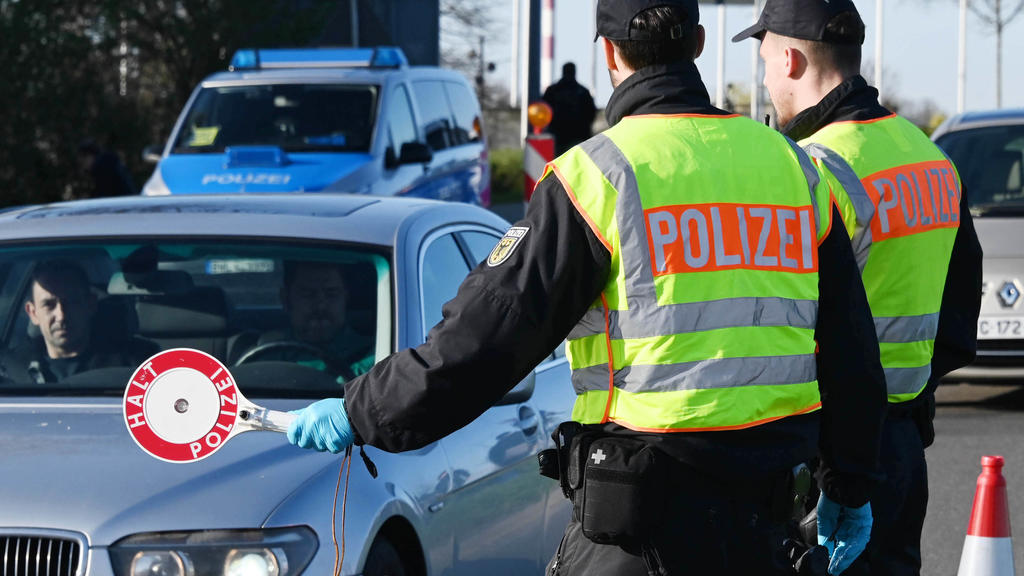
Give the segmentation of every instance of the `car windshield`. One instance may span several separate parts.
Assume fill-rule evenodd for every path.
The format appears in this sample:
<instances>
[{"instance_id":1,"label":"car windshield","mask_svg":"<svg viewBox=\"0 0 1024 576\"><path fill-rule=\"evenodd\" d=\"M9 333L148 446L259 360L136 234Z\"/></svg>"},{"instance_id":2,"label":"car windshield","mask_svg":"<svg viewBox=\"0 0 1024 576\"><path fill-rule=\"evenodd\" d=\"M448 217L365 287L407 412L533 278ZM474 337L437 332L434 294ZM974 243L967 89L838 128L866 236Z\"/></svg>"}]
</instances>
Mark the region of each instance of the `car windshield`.
<instances>
[{"instance_id":1,"label":"car windshield","mask_svg":"<svg viewBox=\"0 0 1024 576\"><path fill-rule=\"evenodd\" d=\"M1022 165L1024 161L1024 124L1017 125L982 127L951 132L940 137L937 142L949 155L955 165L964 184L964 188L972 214L976 216L1024 216L1024 189L1022 185Z\"/></svg>"},{"instance_id":2,"label":"car windshield","mask_svg":"<svg viewBox=\"0 0 1024 576\"><path fill-rule=\"evenodd\" d=\"M319 397L340 392L342 383L364 372L391 351L390 270L386 253L370 247L254 243L150 241L138 242L7 247L0 249L0 297L3 338L0 344L0 395L121 395L134 370L154 353L174 348L194 348L213 355L228 367L243 393L250 397Z\"/></svg>"},{"instance_id":3,"label":"car windshield","mask_svg":"<svg viewBox=\"0 0 1024 576\"><path fill-rule=\"evenodd\" d=\"M209 87L201 89L186 117L173 148L173 153L198 153L223 152L227 146L275 146L291 152L320 151L364 152L369 150L376 115L378 86L371 85L294 84L258 85Z\"/></svg>"}]
</instances>

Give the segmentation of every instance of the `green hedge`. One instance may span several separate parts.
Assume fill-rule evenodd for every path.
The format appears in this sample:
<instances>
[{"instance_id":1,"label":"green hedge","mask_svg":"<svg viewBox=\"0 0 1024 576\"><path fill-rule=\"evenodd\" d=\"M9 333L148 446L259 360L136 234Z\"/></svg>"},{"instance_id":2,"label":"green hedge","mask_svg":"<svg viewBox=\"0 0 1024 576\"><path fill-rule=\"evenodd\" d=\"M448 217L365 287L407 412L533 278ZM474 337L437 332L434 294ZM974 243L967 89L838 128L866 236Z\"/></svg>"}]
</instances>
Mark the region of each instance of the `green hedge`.
<instances>
[{"instance_id":1,"label":"green hedge","mask_svg":"<svg viewBox=\"0 0 1024 576\"><path fill-rule=\"evenodd\" d=\"M499 204L517 202L522 202L524 198L523 151L517 147L490 150L491 184L491 204Z\"/></svg>"}]
</instances>

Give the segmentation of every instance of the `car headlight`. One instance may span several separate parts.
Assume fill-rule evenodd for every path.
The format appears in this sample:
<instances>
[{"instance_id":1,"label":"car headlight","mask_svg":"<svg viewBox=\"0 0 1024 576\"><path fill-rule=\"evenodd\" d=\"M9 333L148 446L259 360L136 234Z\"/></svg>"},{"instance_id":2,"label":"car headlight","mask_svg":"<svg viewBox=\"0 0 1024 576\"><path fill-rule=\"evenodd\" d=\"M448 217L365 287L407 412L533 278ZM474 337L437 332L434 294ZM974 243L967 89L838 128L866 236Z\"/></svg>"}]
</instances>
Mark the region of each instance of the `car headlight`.
<instances>
[{"instance_id":1,"label":"car headlight","mask_svg":"<svg viewBox=\"0 0 1024 576\"><path fill-rule=\"evenodd\" d=\"M120 540L109 548L115 576L296 576L307 566L318 546L315 534L307 527L256 530L219 530L136 534Z\"/></svg>"}]
</instances>

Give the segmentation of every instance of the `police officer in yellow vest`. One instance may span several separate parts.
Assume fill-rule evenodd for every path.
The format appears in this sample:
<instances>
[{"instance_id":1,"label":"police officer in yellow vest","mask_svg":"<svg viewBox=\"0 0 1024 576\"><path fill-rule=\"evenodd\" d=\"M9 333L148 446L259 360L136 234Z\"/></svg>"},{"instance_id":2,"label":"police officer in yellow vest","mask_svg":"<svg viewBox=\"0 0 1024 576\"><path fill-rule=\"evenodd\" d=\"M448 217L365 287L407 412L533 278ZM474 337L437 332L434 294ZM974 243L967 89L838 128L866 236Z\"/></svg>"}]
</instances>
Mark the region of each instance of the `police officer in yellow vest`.
<instances>
[{"instance_id":1,"label":"police officer in yellow vest","mask_svg":"<svg viewBox=\"0 0 1024 576\"><path fill-rule=\"evenodd\" d=\"M782 543L793 503L791 470L819 454L823 463L821 485L835 522L832 564L841 568L853 560L870 531L869 492L881 477L876 463L886 396L874 329L851 245L818 171L796 144L757 122L714 108L693 61L705 44L696 0L599 0L596 26L615 90L605 110L610 128L552 161L534 193L524 219L513 226L487 259L468 276L423 345L396 353L345 385L345 398L321 400L304 409L289 429L289 441L308 448L341 452L354 441L397 452L423 446L467 424L493 404L565 339L576 396L572 422L558 426L555 473L574 508L573 518L549 566L548 575L780 575L793 573ZM550 474L551 455L541 466Z\"/></svg>"},{"instance_id":2,"label":"police officer in yellow vest","mask_svg":"<svg viewBox=\"0 0 1024 576\"><path fill-rule=\"evenodd\" d=\"M924 448L933 441L934 389L942 375L973 360L981 283L981 250L956 170L946 156L915 126L880 105L877 92L859 74L865 28L852 0L768 0L758 22L732 39L759 38L765 66L765 83L775 105L782 132L800 143L825 169L856 255L874 317L890 407L883 434L882 463L887 478L871 499L875 523L868 549L846 574L918 575L921 566L920 539L928 497Z\"/></svg>"}]
</instances>

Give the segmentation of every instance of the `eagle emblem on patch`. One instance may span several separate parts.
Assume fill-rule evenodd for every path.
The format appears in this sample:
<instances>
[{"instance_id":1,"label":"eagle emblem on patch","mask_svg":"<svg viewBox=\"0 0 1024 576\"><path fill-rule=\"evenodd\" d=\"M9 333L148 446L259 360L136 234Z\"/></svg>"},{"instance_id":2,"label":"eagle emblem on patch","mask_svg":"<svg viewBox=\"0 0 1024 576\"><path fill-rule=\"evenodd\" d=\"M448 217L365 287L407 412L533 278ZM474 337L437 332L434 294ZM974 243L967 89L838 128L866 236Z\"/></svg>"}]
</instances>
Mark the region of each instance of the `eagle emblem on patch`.
<instances>
[{"instance_id":1,"label":"eagle emblem on patch","mask_svg":"<svg viewBox=\"0 0 1024 576\"><path fill-rule=\"evenodd\" d=\"M490 254L487 260L487 264L492 267L498 266L508 259L518 246L529 230L529 227L511 227L499 241Z\"/></svg>"}]
</instances>

